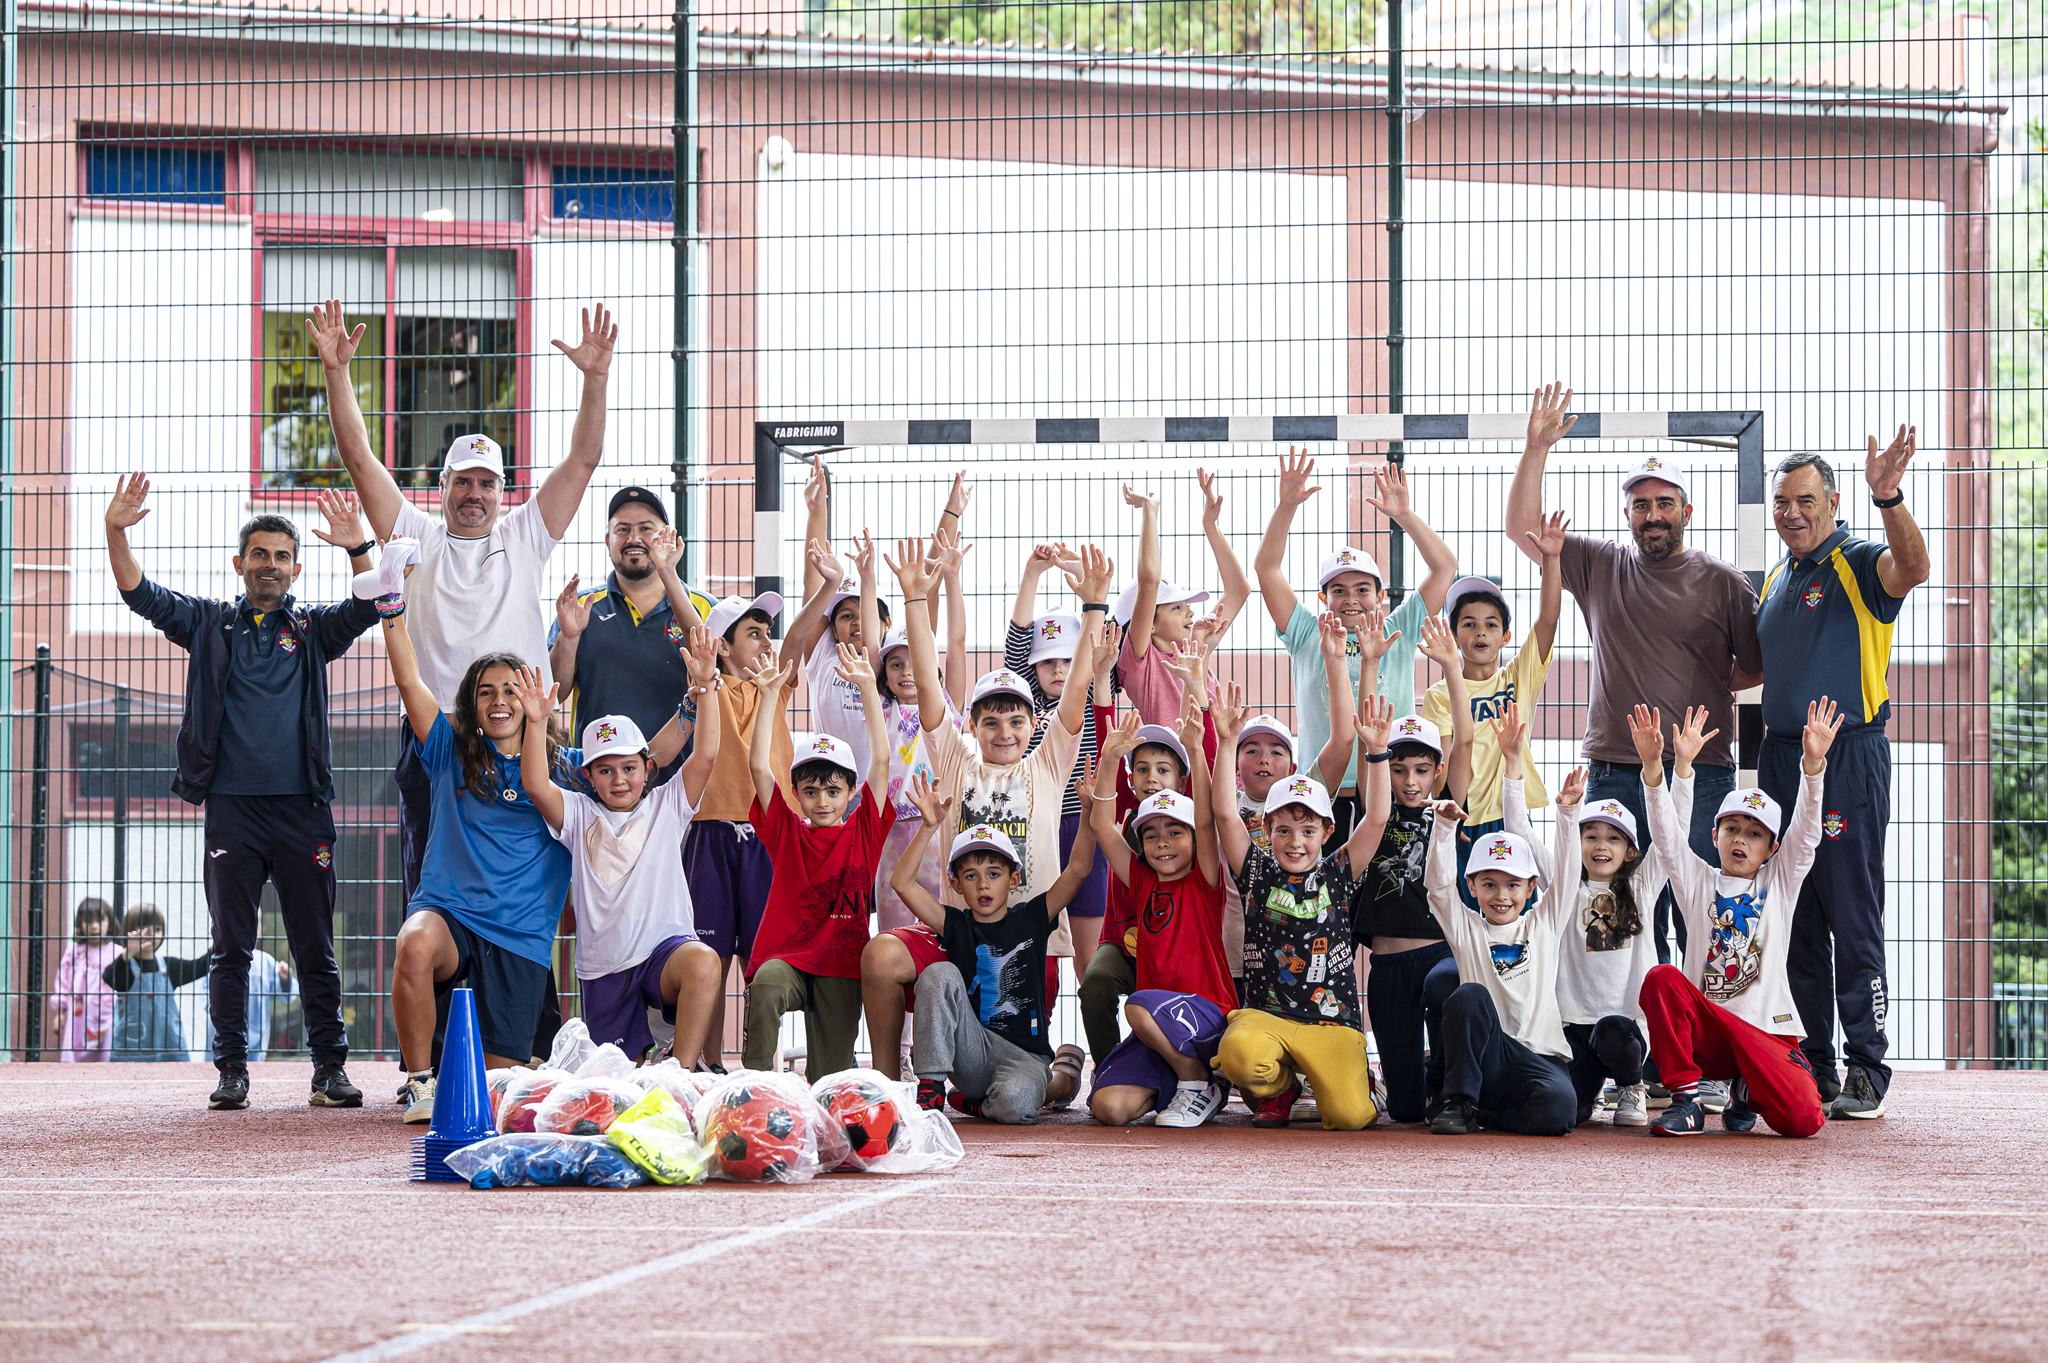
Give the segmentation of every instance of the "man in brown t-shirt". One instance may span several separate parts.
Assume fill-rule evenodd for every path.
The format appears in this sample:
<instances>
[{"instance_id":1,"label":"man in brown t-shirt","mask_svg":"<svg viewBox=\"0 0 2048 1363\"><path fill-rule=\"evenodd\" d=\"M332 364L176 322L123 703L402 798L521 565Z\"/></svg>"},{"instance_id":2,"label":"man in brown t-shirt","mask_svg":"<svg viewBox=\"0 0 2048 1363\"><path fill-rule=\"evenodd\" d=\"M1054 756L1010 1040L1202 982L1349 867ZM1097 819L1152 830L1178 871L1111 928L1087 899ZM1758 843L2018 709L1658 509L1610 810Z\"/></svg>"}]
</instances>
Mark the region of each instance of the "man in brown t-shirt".
<instances>
[{"instance_id":1,"label":"man in brown t-shirt","mask_svg":"<svg viewBox=\"0 0 2048 1363\"><path fill-rule=\"evenodd\" d=\"M1696 759L1691 846L1710 861L1714 814L1735 783L1733 691L1753 684L1762 671L1755 619L1758 599L1745 574L1683 541L1692 509L1676 465L1653 454L1636 465L1623 479L1622 490L1633 546L1568 534L1560 563L1564 584L1577 600L1592 635L1593 667L1583 754L1590 770L1585 800L1618 799L1638 814L1638 828L1648 829L1638 764L1625 717L1638 702L1656 708L1671 722L1682 721L1687 706L1706 706L1716 736ZM1507 508L1507 536L1523 553L1541 562L1534 537L1543 524L1541 485L1547 454L1577 420L1567 414L1571 391L1556 383L1537 391ZM1668 959L1669 893L1657 905L1656 932L1660 961Z\"/></svg>"}]
</instances>

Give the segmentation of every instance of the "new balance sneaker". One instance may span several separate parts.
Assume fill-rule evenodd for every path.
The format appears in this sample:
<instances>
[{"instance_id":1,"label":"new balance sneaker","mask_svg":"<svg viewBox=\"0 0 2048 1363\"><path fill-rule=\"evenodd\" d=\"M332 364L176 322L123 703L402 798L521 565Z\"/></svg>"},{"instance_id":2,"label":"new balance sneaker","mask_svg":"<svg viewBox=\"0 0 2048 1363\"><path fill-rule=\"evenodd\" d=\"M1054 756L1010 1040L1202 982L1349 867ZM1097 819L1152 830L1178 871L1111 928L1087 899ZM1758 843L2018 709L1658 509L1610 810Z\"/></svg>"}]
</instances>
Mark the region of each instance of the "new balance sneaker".
<instances>
[{"instance_id":1,"label":"new balance sneaker","mask_svg":"<svg viewBox=\"0 0 2048 1363\"><path fill-rule=\"evenodd\" d=\"M1660 1082L1648 1081L1645 1086L1646 1090L1646 1108L1652 1111L1661 1111L1668 1107L1671 1101L1671 1091Z\"/></svg>"},{"instance_id":2,"label":"new balance sneaker","mask_svg":"<svg viewBox=\"0 0 2048 1363\"><path fill-rule=\"evenodd\" d=\"M1720 1115L1721 1126L1726 1131L1744 1133L1752 1131L1758 1123L1758 1114L1750 1104L1750 1096L1746 1081L1739 1077L1729 1085L1727 1105Z\"/></svg>"},{"instance_id":3,"label":"new balance sneaker","mask_svg":"<svg viewBox=\"0 0 2048 1363\"><path fill-rule=\"evenodd\" d=\"M1663 1136L1687 1136L1699 1134L1705 1130L1705 1113L1699 1102L1691 1095L1673 1091L1669 1104L1651 1126L1651 1134Z\"/></svg>"},{"instance_id":4,"label":"new balance sneaker","mask_svg":"<svg viewBox=\"0 0 2048 1363\"><path fill-rule=\"evenodd\" d=\"M430 1122L433 1116L436 1085L436 1078L432 1072L408 1073L406 1087L406 1105L402 1121L406 1124L417 1124Z\"/></svg>"},{"instance_id":5,"label":"new balance sneaker","mask_svg":"<svg viewBox=\"0 0 2048 1363\"><path fill-rule=\"evenodd\" d=\"M917 1086L917 1103L920 1109L931 1111L942 1111L946 1104L947 1087L946 1080L941 1079L919 1079Z\"/></svg>"},{"instance_id":6,"label":"new balance sneaker","mask_svg":"<svg viewBox=\"0 0 2048 1363\"><path fill-rule=\"evenodd\" d=\"M1882 1117L1884 1110L1883 1099L1877 1092L1866 1070L1860 1066L1852 1065L1847 1068L1847 1081L1830 1107L1828 1115L1833 1118L1872 1119Z\"/></svg>"},{"instance_id":7,"label":"new balance sneaker","mask_svg":"<svg viewBox=\"0 0 2048 1363\"><path fill-rule=\"evenodd\" d=\"M1444 1099L1440 1110L1430 1124L1431 1134L1476 1134L1482 1129L1475 1102L1464 1097L1452 1096Z\"/></svg>"},{"instance_id":8,"label":"new balance sneaker","mask_svg":"<svg viewBox=\"0 0 2048 1363\"><path fill-rule=\"evenodd\" d=\"M1724 1081L1702 1079L1699 1084L1697 1100L1699 1105L1705 1112L1718 1114L1728 1106L1728 1083Z\"/></svg>"},{"instance_id":9,"label":"new balance sneaker","mask_svg":"<svg viewBox=\"0 0 2048 1363\"><path fill-rule=\"evenodd\" d=\"M1824 1108L1831 1108L1843 1091L1842 1083L1831 1062L1825 1070L1819 1069L1814 1070L1816 1088Z\"/></svg>"},{"instance_id":10,"label":"new balance sneaker","mask_svg":"<svg viewBox=\"0 0 2048 1363\"><path fill-rule=\"evenodd\" d=\"M219 1078L216 1086L209 1097L207 1105L209 1110L241 1110L249 1107L249 1075L245 1064L227 1063L218 1066Z\"/></svg>"},{"instance_id":11,"label":"new balance sneaker","mask_svg":"<svg viewBox=\"0 0 2048 1363\"><path fill-rule=\"evenodd\" d=\"M1190 1129L1203 1125L1220 1110L1227 1096L1227 1088L1213 1081L1180 1081L1167 1107L1157 1113L1154 1124L1159 1127Z\"/></svg>"},{"instance_id":12,"label":"new balance sneaker","mask_svg":"<svg viewBox=\"0 0 2048 1363\"><path fill-rule=\"evenodd\" d=\"M1253 1126L1265 1128L1278 1128L1287 1126L1291 1120L1292 1108L1302 1091L1298 1081L1291 1081L1289 1087L1276 1096L1257 1102L1253 1112Z\"/></svg>"},{"instance_id":13,"label":"new balance sneaker","mask_svg":"<svg viewBox=\"0 0 2048 1363\"><path fill-rule=\"evenodd\" d=\"M1613 1126L1639 1128L1647 1126L1649 1121L1647 1110L1647 1086L1642 1083L1618 1087L1612 1120Z\"/></svg>"},{"instance_id":14,"label":"new balance sneaker","mask_svg":"<svg viewBox=\"0 0 2048 1363\"><path fill-rule=\"evenodd\" d=\"M362 1091L350 1082L342 1065L338 1063L317 1065L310 1086L309 1105L320 1107L359 1108L363 1100Z\"/></svg>"}]
</instances>

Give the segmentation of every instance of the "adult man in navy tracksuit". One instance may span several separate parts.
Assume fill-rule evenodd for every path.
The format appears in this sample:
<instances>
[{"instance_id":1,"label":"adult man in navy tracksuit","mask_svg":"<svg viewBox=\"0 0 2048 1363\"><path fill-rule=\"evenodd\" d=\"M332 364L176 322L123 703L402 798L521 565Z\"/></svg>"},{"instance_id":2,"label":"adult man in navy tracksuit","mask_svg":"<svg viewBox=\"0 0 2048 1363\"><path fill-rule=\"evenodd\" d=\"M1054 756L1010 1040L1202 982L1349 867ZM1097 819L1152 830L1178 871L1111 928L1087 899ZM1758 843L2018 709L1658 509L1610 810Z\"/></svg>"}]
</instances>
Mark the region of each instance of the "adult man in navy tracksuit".
<instances>
[{"instance_id":1,"label":"adult man in navy tracksuit","mask_svg":"<svg viewBox=\"0 0 2048 1363\"><path fill-rule=\"evenodd\" d=\"M1820 842L1792 921L1787 973L1820 1095L1833 1118L1879 1118L1892 1072L1885 1063L1889 1001L1885 962L1883 857L1890 814L1891 760L1885 726L1890 714L1887 677L1893 630L1905 594L1930 576L1929 553L1898 487L1916 444L1916 429L1903 426L1887 449L1869 438L1864 475L1883 525L1885 543L1851 537L1837 516L1840 500L1834 470L1816 454L1794 455L1781 462L1774 475L1772 516L1789 554L1767 577L1756 620L1764 667L1763 708L1766 734L1759 765L1759 785L1788 808L1800 785L1800 734L1810 702L1829 695L1842 709L1844 722L1828 758ZM1833 1038L1839 1011L1848 1078L1838 1079Z\"/></svg>"},{"instance_id":2,"label":"adult man in navy tracksuit","mask_svg":"<svg viewBox=\"0 0 2048 1363\"><path fill-rule=\"evenodd\" d=\"M310 1099L313 1106L360 1107L362 1093L348 1081L340 980L333 947L335 833L326 665L379 619L373 603L350 598L338 606L304 607L288 593L302 569L297 527L283 516L259 515L243 526L233 566L244 582L244 593L231 603L187 596L146 580L127 540L127 531L147 515L148 480L140 472L120 481L104 518L113 575L127 605L191 655L173 791L205 809L205 888L213 931L207 983L220 1079L207 1104L212 1110L248 1107L246 1002L261 890L267 879L276 885L283 923L301 983L308 1039L315 1063ZM360 528L353 497L329 492L320 501L330 528L319 537L349 550L352 569L368 569L370 544Z\"/></svg>"}]
</instances>

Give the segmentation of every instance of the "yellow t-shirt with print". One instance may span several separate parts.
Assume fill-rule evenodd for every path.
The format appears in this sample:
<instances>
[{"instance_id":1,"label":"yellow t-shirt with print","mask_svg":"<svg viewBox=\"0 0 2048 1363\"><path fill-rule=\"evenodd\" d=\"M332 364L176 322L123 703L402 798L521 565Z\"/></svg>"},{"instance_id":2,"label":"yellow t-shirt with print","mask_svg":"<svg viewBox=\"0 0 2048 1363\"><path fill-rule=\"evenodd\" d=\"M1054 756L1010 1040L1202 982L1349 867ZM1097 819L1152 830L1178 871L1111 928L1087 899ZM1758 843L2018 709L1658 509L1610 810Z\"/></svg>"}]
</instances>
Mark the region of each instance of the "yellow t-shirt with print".
<instances>
[{"instance_id":1,"label":"yellow t-shirt with print","mask_svg":"<svg viewBox=\"0 0 2048 1363\"><path fill-rule=\"evenodd\" d=\"M1471 761L1471 782L1465 806L1472 824L1501 820L1504 816L1502 800L1503 760L1492 724L1510 700L1518 705L1523 721L1533 729L1536 703L1546 683L1550 657L1540 655L1535 647L1522 647L1508 664L1486 679L1466 682L1475 727ZM1447 750L1452 737L1447 685L1441 679L1428 688L1419 714L1439 726ZM1548 793L1531 765L1525 777L1525 802L1531 810L1548 805Z\"/></svg>"}]
</instances>

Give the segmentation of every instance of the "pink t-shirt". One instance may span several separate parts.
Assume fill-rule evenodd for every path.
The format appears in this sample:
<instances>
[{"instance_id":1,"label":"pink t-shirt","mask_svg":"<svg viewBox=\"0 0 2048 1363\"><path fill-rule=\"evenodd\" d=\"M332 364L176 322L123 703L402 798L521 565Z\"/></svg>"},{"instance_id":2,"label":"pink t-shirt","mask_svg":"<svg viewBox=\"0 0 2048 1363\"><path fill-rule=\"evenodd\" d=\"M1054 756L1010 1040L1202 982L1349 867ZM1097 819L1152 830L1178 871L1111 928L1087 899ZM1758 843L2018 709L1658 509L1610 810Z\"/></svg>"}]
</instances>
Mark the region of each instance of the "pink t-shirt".
<instances>
[{"instance_id":1,"label":"pink t-shirt","mask_svg":"<svg viewBox=\"0 0 2048 1363\"><path fill-rule=\"evenodd\" d=\"M1143 658L1137 656L1128 635L1120 652L1117 665L1121 687L1139 714L1141 723L1161 725L1177 729L1184 697L1184 682L1179 675L1168 668L1165 653L1156 637ZM1212 704L1219 691L1218 682L1213 673L1207 678Z\"/></svg>"}]
</instances>

